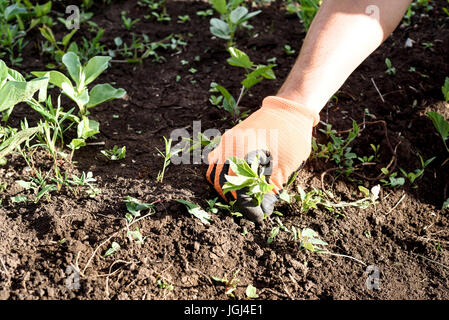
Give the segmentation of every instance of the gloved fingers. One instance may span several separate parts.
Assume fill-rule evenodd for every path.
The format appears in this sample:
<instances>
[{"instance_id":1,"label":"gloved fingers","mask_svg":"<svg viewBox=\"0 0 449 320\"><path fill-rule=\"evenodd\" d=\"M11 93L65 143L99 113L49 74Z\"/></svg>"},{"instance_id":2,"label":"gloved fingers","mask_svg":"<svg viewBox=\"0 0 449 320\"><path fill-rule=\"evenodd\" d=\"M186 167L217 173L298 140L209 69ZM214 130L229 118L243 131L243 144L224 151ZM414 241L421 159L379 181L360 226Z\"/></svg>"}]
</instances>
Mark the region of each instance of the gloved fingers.
<instances>
[{"instance_id":1,"label":"gloved fingers","mask_svg":"<svg viewBox=\"0 0 449 320\"><path fill-rule=\"evenodd\" d=\"M262 201L260 206L256 204L253 198L245 193L242 189L237 192L237 199L236 204L238 208L245 218L258 224L263 224L264 216L270 216L274 209L275 204L278 199L276 195L272 194L265 194Z\"/></svg>"},{"instance_id":2,"label":"gloved fingers","mask_svg":"<svg viewBox=\"0 0 449 320\"><path fill-rule=\"evenodd\" d=\"M209 182L213 185L215 189L219 194L225 201L229 201L226 197L223 192L222 187L226 181L225 175L230 173L229 172L229 167L230 167L228 162L224 162L226 163L218 163L210 164L206 175Z\"/></svg>"}]
</instances>

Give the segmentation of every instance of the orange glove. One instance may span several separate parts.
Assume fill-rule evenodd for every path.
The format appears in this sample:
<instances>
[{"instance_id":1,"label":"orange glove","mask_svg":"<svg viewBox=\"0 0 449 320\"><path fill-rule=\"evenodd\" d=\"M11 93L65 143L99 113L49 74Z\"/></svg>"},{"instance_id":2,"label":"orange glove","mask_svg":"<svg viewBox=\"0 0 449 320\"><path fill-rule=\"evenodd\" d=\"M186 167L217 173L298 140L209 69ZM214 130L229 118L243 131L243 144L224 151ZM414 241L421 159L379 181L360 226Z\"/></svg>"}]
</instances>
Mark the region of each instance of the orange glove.
<instances>
[{"instance_id":1,"label":"orange glove","mask_svg":"<svg viewBox=\"0 0 449 320\"><path fill-rule=\"evenodd\" d=\"M220 144L208 156L209 166L206 176L208 180L222 197L227 200L222 190L222 186L226 182L225 174L234 175L229 170L229 165L224 163L232 156L246 160L251 163L257 153L259 157L260 164L265 166L265 174L271 183L275 185L276 194L282 189L282 185L287 182L290 175L300 168L310 155L311 148L312 128L319 123L319 115L313 111L292 101L280 97L270 96L263 100L262 107L246 119L225 133L221 138ZM233 192L233 196L237 199L240 208L247 217L256 222L263 222L264 214L271 215L277 198L274 194L266 194L260 208L255 206L249 197L242 192L238 193Z\"/></svg>"}]
</instances>

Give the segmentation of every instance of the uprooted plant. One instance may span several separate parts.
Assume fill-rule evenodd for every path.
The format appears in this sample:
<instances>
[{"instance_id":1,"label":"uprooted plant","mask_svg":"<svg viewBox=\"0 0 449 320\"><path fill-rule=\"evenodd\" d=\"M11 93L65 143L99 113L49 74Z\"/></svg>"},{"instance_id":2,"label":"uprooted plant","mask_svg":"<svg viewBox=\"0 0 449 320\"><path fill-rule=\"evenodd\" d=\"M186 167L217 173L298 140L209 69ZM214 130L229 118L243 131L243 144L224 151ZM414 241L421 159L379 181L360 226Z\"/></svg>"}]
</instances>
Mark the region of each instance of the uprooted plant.
<instances>
[{"instance_id":1,"label":"uprooted plant","mask_svg":"<svg viewBox=\"0 0 449 320\"><path fill-rule=\"evenodd\" d=\"M259 159L256 157L250 166L246 161L235 157L232 157L228 159L231 170L236 174L234 175L224 175L227 181L223 186L223 193L225 194L230 191L236 191L244 189L246 194L252 198L257 205L260 205L263 199L264 195L273 191L274 185L268 183L262 169L259 165Z\"/></svg>"}]
</instances>

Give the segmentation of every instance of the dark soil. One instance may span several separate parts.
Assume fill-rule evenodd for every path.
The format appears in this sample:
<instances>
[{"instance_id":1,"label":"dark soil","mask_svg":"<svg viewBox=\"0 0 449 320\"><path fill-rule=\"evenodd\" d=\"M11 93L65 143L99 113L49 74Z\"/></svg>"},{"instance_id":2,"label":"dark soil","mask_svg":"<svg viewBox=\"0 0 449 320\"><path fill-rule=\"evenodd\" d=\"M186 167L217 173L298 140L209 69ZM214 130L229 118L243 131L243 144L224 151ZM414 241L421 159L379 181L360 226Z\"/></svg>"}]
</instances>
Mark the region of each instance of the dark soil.
<instances>
[{"instance_id":1,"label":"dark soil","mask_svg":"<svg viewBox=\"0 0 449 320\"><path fill-rule=\"evenodd\" d=\"M359 155L371 154L369 144L381 144L380 167L363 169L357 173L373 178L393 157L390 147L395 148L398 144L396 169L414 170L419 167L418 153L425 159L436 157L414 188L409 185L399 188L382 188L379 203L364 210L354 208L344 209L344 217L337 217L323 209L301 213L297 205L279 207L284 225L313 228L328 244L331 252L352 257L364 262L366 266L351 258L306 252L290 242L283 233L271 244L266 243L272 226L269 222L259 228L247 221L223 214L213 214L211 225L206 226L187 212L184 206L172 200L185 199L207 208L206 200L217 197L204 178L206 165L173 165L168 168L163 183L155 183L163 161L154 148L163 148L163 138L179 127L192 131L193 121L201 120L202 129L215 128L222 130L232 125L222 120L226 114L208 103L210 82L214 81L224 85L237 95L242 74L240 69L226 65L227 54L223 40L211 38L208 19L199 17L195 12L210 8L205 2L168 1L167 10L172 18L170 24L142 18L147 13L133 1L93 6L94 21L105 29L104 44L112 47L114 37L131 38L120 22L120 12L126 9L131 17L142 19L133 31L147 34L153 42L172 34L181 34L188 43L181 52L161 51L167 62L161 64L153 63L148 59L141 65L114 63L100 80L127 89L127 99L110 102L92 110L92 116L102 124L98 141L104 141L107 147L127 145L126 159L117 162L109 161L100 153L104 146L88 146L75 154L75 173L92 171L102 192L97 197L77 196L64 190L36 204L11 203L10 197L25 192L13 181L28 178L29 172L19 156L15 154L0 171L0 182L9 185L0 197L0 299L227 299L224 287L211 280L211 276L231 278L238 270L237 298L244 298L246 285L254 284L261 299L449 299L449 213L441 210L442 203L448 197L449 165L440 166L448 156L425 111L438 111L449 118L449 105L442 102L441 87L449 73L449 18L441 9L447 1L434 1L434 10L422 16L423 10L417 12L410 26L399 27L385 44L359 67L337 94L338 102L334 100L321 113L321 119L338 130L350 129L353 122L374 121L363 114L366 108L379 120L387 121L387 134L380 124L367 124L352 146ZM257 64L275 56L277 80L261 82L242 103L247 109L255 110L265 96L275 94L293 65L296 56L284 53L284 45L289 44L298 51L305 34L297 17L288 15L279 0L261 9L262 13L251 21L255 29L237 34L238 47L249 54ZM156 202L155 213L137 223L146 239L143 245L129 241L125 231L116 233L125 226L123 198L128 195L148 203ZM321 187L321 174L333 165L314 159L306 165L293 185L305 188ZM356 184L329 171L324 186L345 201L361 198ZM21 71L43 70L50 60L31 42L26 51ZM83 270L79 289L68 289L66 269L71 263ZM366 265L377 265L380 273L380 290L368 290ZM26 116L33 119L26 105L15 110L11 124ZM114 240L122 247L114 256L102 257ZM384 60L389 57L398 71L394 76L387 75ZM187 13L192 20L184 24L176 23L177 17ZM403 47L407 37L416 41L412 48ZM173 285L173 290L159 288L161 281ZM369 188L377 183L358 177ZM371 79L376 83L384 99L383 103ZM421 44L427 42L435 44L430 49ZM199 71L194 74L187 72L192 66ZM181 60L188 60L190 65L182 66ZM317 129L316 138L323 138Z\"/></svg>"}]
</instances>

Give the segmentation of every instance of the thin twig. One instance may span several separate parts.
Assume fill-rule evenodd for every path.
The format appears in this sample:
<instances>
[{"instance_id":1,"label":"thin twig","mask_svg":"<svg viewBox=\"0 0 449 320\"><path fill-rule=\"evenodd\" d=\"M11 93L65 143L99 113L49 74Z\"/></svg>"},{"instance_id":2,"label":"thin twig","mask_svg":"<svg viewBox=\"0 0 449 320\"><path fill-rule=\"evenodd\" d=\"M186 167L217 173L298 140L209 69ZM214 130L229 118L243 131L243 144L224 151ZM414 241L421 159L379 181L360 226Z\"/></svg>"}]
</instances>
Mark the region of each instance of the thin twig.
<instances>
[{"instance_id":1,"label":"thin twig","mask_svg":"<svg viewBox=\"0 0 449 320\"><path fill-rule=\"evenodd\" d=\"M269 288L264 288L258 293L261 294L266 291L271 292L271 293L276 295L280 297L286 298L290 297L287 295L282 293Z\"/></svg>"},{"instance_id":2,"label":"thin twig","mask_svg":"<svg viewBox=\"0 0 449 320\"><path fill-rule=\"evenodd\" d=\"M403 194L399 201L387 212L387 215L391 213L404 199L406 196L405 192L403 192Z\"/></svg>"},{"instance_id":3,"label":"thin twig","mask_svg":"<svg viewBox=\"0 0 449 320\"><path fill-rule=\"evenodd\" d=\"M381 99L384 104L385 102L385 101L376 84L373 78L371 78L371 80L373 84Z\"/></svg>"},{"instance_id":4,"label":"thin twig","mask_svg":"<svg viewBox=\"0 0 449 320\"><path fill-rule=\"evenodd\" d=\"M0 257L0 261L2 265L7 276L9 277L9 273L4 262L2 257Z\"/></svg>"},{"instance_id":5,"label":"thin twig","mask_svg":"<svg viewBox=\"0 0 449 320\"><path fill-rule=\"evenodd\" d=\"M133 263L134 262L131 262L123 260L115 260L111 265L109 269L109 273L106 275L106 279L105 290L106 296L109 300L109 277L113 275L120 270L122 269L120 268L119 268L113 272L111 272L114 265L118 263L123 263L126 265Z\"/></svg>"},{"instance_id":6,"label":"thin twig","mask_svg":"<svg viewBox=\"0 0 449 320\"><path fill-rule=\"evenodd\" d=\"M321 253L326 254L328 254L334 256L348 258L353 260L365 266L367 266L368 265L364 262L351 256L349 256L347 255L334 253L326 251Z\"/></svg>"},{"instance_id":7,"label":"thin twig","mask_svg":"<svg viewBox=\"0 0 449 320\"><path fill-rule=\"evenodd\" d=\"M434 263L448 270L449 270L449 266L445 265L434 260L428 258L422 255L411 252L410 253L414 255L422 258L426 260Z\"/></svg>"}]
</instances>

